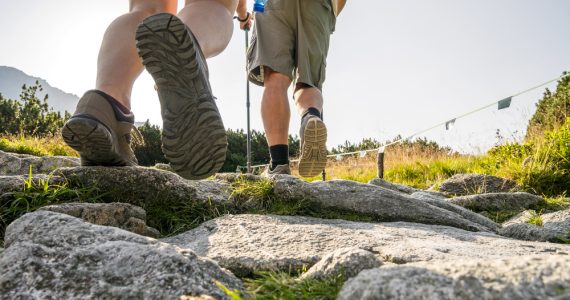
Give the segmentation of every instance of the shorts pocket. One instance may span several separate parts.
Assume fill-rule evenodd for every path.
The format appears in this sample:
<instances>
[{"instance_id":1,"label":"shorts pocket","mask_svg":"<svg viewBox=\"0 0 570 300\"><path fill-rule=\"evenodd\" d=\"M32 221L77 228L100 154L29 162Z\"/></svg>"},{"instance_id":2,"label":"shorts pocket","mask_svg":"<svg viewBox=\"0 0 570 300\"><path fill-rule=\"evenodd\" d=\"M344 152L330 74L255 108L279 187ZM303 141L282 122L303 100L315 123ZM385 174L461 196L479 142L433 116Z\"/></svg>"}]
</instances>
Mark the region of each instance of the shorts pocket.
<instances>
[{"instance_id":1,"label":"shorts pocket","mask_svg":"<svg viewBox=\"0 0 570 300\"><path fill-rule=\"evenodd\" d=\"M329 19L328 18L330 33L334 32L336 24L336 18L333 7L332 8L331 0L321 0L322 6L328 11Z\"/></svg>"}]
</instances>

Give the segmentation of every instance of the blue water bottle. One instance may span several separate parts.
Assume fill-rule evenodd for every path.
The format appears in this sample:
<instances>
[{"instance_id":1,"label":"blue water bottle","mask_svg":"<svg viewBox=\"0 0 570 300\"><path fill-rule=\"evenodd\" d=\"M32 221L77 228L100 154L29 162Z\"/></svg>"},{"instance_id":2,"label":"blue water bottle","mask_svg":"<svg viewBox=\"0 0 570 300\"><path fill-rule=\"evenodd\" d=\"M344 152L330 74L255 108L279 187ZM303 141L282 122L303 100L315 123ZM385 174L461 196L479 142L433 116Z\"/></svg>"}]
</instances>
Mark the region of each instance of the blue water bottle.
<instances>
[{"instance_id":1,"label":"blue water bottle","mask_svg":"<svg viewBox=\"0 0 570 300\"><path fill-rule=\"evenodd\" d=\"M253 11L257 13L263 13L265 9L265 5L267 1L268 0L255 0L254 7L253 6Z\"/></svg>"}]
</instances>

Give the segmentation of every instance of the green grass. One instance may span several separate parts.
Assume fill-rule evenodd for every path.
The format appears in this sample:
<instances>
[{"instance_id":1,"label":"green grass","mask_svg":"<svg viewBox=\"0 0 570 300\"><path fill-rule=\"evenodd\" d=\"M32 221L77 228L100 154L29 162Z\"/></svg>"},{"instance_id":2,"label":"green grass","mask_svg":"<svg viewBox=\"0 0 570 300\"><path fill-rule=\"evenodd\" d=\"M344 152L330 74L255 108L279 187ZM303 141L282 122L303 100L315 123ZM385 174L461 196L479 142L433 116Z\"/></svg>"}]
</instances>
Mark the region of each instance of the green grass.
<instances>
[{"instance_id":1,"label":"green grass","mask_svg":"<svg viewBox=\"0 0 570 300\"><path fill-rule=\"evenodd\" d=\"M458 173L480 173L483 171L480 164L482 158L471 156L460 156L450 158L424 162L412 162L400 164L387 171L385 175L385 179L396 183L402 184L421 189L426 189L435 184L438 184L444 180Z\"/></svg>"},{"instance_id":2,"label":"green grass","mask_svg":"<svg viewBox=\"0 0 570 300\"><path fill-rule=\"evenodd\" d=\"M40 156L72 156L77 157L78 153L69 147L63 142L62 138L58 136L37 138L38 137L18 136L2 136L0 139L0 150L7 152Z\"/></svg>"},{"instance_id":3,"label":"green grass","mask_svg":"<svg viewBox=\"0 0 570 300\"><path fill-rule=\"evenodd\" d=\"M537 226L542 227L543 225L543 221L541 215L542 215L542 211L539 211L537 212L533 210L534 211L530 211L531 217L527 221L526 223Z\"/></svg>"},{"instance_id":4,"label":"green grass","mask_svg":"<svg viewBox=\"0 0 570 300\"><path fill-rule=\"evenodd\" d=\"M49 179L32 182L32 175L30 170L28 179L22 182L22 190L14 193L4 195L0 202L0 247L4 246L4 236L6 227L13 221L26 213L34 211L42 207L59 203L74 202L102 202L102 197L105 195L100 193L94 188L69 188L66 182L53 185L49 183Z\"/></svg>"},{"instance_id":5,"label":"green grass","mask_svg":"<svg viewBox=\"0 0 570 300\"><path fill-rule=\"evenodd\" d=\"M231 291L218 282L216 283L231 299L236 300L250 299L259 300L330 300L334 300L340 291L344 282L342 276L338 276L327 280L319 280L311 279L301 280L285 272L259 272L252 278L245 278L244 281L246 289L242 292L236 291Z\"/></svg>"}]
</instances>

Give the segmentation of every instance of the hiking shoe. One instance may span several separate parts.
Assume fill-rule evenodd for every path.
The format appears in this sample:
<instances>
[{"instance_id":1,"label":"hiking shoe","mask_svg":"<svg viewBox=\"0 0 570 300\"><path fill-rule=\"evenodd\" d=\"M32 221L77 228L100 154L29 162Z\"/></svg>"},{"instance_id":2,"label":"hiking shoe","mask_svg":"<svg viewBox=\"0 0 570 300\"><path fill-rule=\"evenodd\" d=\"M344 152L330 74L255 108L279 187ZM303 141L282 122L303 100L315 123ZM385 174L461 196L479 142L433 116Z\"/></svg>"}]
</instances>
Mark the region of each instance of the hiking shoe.
<instances>
[{"instance_id":1,"label":"hiking shoe","mask_svg":"<svg viewBox=\"0 0 570 300\"><path fill-rule=\"evenodd\" d=\"M261 176L266 177L272 177L276 175L291 175L291 170L289 164L285 164L281 165L277 165L272 171L269 165L267 167L261 175Z\"/></svg>"},{"instance_id":2,"label":"hiking shoe","mask_svg":"<svg viewBox=\"0 0 570 300\"><path fill-rule=\"evenodd\" d=\"M138 28L136 34L136 43L139 55L142 59L143 64L155 81L161 105L161 110L163 122L162 147L163 152L175 172L186 179L204 179L216 173L225 162L227 142L224 126L213 96L208 78L209 75L205 58L196 39L188 27L178 17L165 13L160 13L147 18Z\"/></svg>"},{"instance_id":3,"label":"hiking shoe","mask_svg":"<svg viewBox=\"0 0 570 300\"><path fill-rule=\"evenodd\" d=\"M314 116L307 119L305 124L301 125L300 135L301 143L301 154L299 162L299 174L304 177L313 177L318 175L325 169L327 160L327 152L326 148L327 130L325 124L319 117Z\"/></svg>"},{"instance_id":4,"label":"hiking shoe","mask_svg":"<svg viewBox=\"0 0 570 300\"><path fill-rule=\"evenodd\" d=\"M133 113L125 114L114 104L112 97L98 90L92 90L87 92L80 100L73 116L65 123L61 133L64 141L68 145L79 153L81 158L81 165L86 166L132 166L137 165L137 161L131 146L131 133L133 129L139 134L135 137L143 140L134 125L134 117Z\"/></svg>"}]
</instances>

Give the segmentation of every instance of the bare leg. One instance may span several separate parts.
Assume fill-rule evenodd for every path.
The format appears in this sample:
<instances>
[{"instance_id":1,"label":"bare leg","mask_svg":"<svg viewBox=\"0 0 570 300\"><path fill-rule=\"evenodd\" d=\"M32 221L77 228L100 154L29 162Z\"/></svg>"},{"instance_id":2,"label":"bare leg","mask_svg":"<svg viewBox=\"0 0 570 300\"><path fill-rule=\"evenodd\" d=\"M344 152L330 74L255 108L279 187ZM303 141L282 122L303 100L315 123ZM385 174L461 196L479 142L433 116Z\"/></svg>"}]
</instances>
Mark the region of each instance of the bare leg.
<instances>
[{"instance_id":1,"label":"bare leg","mask_svg":"<svg viewBox=\"0 0 570 300\"><path fill-rule=\"evenodd\" d=\"M197 39L204 55L207 58L215 56L222 52L227 46L231 38L233 31L233 14L236 10L238 4L238 0L187 0L184 8L179 12L178 17L190 28Z\"/></svg>"},{"instance_id":2,"label":"bare leg","mask_svg":"<svg viewBox=\"0 0 570 300\"><path fill-rule=\"evenodd\" d=\"M98 58L96 88L112 96L128 108L130 108L130 103L131 91L135 80L139 76L143 69L142 65L135 46L135 34L137 26L147 17L156 13L163 12L175 13L177 4L177 0L131 0L129 13L123 15L114 20L110 25L106 31L103 39Z\"/></svg>"},{"instance_id":3,"label":"bare leg","mask_svg":"<svg viewBox=\"0 0 570 300\"><path fill-rule=\"evenodd\" d=\"M269 146L281 144L288 145L288 134L290 118L290 110L288 100L287 90L291 83L291 80L286 76L265 67L264 72L264 89L261 106L261 112L266 135Z\"/></svg>"},{"instance_id":4,"label":"bare leg","mask_svg":"<svg viewBox=\"0 0 570 300\"><path fill-rule=\"evenodd\" d=\"M317 88L300 83L296 85L295 95L295 100L298 112L301 116L308 108L313 107L317 109L322 113L323 107L323 99L322 92Z\"/></svg>"}]
</instances>

